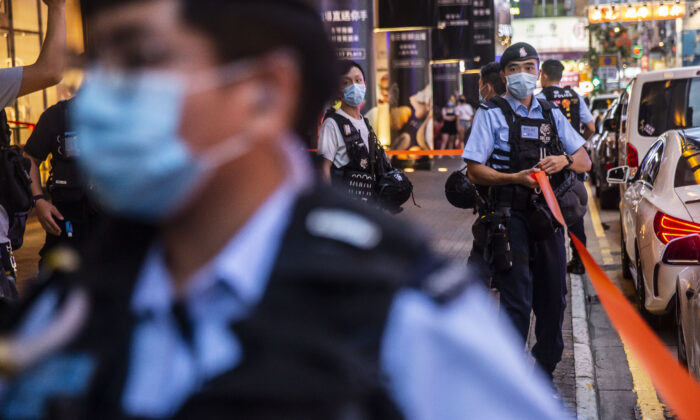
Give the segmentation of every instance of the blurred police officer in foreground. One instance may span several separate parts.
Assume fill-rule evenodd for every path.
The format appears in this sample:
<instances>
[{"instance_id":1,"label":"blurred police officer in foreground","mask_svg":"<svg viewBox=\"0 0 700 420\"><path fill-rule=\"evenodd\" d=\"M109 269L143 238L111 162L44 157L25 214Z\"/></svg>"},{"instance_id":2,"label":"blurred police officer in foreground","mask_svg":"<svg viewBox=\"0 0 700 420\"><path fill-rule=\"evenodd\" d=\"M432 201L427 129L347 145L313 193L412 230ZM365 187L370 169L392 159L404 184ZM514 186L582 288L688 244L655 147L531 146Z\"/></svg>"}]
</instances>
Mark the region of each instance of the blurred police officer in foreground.
<instances>
[{"instance_id":1,"label":"blurred police officer in foreground","mask_svg":"<svg viewBox=\"0 0 700 420\"><path fill-rule=\"evenodd\" d=\"M500 64L497 62L491 62L481 68L480 72L479 87L479 95L481 101L488 101L495 96L503 96L506 92L506 88L500 73Z\"/></svg>"},{"instance_id":2,"label":"blurred police officer in foreground","mask_svg":"<svg viewBox=\"0 0 700 420\"><path fill-rule=\"evenodd\" d=\"M49 108L43 113L25 146L24 151L31 161L30 173L32 180L31 186L35 201L36 213L40 223L46 232L46 240L39 254L43 258L50 250L59 245L65 245L82 251L97 223L98 213L88 194L88 186L80 172L76 160L77 137L69 124L69 108L74 101L62 101ZM47 185L49 196L45 196L41 188L40 164L51 155L51 172Z\"/></svg>"},{"instance_id":3,"label":"blurred police officer in foreground","mask_svg":"<svg viewBox=\"0 0 700 420\"><path fill-rule=\"evenodd\" d=\"M503 309L507 312L524 340L527 336L532 309L536 317L536 344L533 349L533 355L540 365L550 376L561 358L563 347L561 329L565 305L566 285L566 258L563 229L557 226L542 199L535 194L536 182L530 177L535 171L544 170L550 177L553 187L558 187L571 172L582 173L590 169L590 161L583 147L584 141L568 122L560 111L547 102L535 99L533 93L536 86L539 62L536 50L527 43L516 43L505 51L500 61L501 73L509 90L503 98L496 96L488 102L483 102L475 118L471 135L463 155L468 165L469 179L476 184L491 186L489 195L490 207L488 216L480 217L477 222L487 238L486 260L491 264Z\"/></svg>"},{"instance_id":4,"label":"blurred police officer in foreground","mask_svg":"<svg viewBox=\"0 0 700 420\"><path fill-rule=\"evenodd\" d=\"M311 130L338 80L330 71L333 55L316 12L292 0L169 0L91 1L84 3L97 57L73 108L82 165L104 205L121 218L102 234L93 254L81 266L67 258L60 260L54 275L5 326L8 338L0 342L0 366L7 374L1 388L0 416L4 418L105 419L124 418L235 419L366 419L566 418L546 390L543 379L526 364L509 327L496 320L484 291L466 280L462 269L439 260L426 250L425 241L404 225L334 193L311 178L312 171L298 134Z\"/></svg>"},{"instance_id":5,"label":"blurred police officer in foreground","mask_svg":"<svg viewBox=\"0 0 700 420\"><path fill-rule=\"evenodd\" d=\"M582 97L569 86L564 87L560 86L564 68L563 64L557 60L547 60L542 63L541 74L541 83L543 90L537 97L551 102L557 105L570 123L585 139L589 139L595 130L594 118L585 103ZM571 241L572 259L567 265L567 271L576 274L584 274L585 270L578 253ZM586 242L584 219L580 219L569 227L570 231L580 239L585 246ZM580 174L580 180L583 181L584 175Z\"/></svg>"}]
</instances>

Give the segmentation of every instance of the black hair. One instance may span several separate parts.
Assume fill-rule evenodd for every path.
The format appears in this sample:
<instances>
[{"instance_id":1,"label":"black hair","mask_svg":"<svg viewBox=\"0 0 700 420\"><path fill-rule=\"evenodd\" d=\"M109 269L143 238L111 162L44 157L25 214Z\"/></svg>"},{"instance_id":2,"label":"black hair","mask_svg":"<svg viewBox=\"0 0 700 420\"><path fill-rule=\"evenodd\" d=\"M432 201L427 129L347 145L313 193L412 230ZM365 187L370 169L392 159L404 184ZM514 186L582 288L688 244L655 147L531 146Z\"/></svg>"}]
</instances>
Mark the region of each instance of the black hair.
<instances>
[{"instance_id":1,"label":"black hair","mask_svg":"<svg viewBox=\"0 0 700 420\"><path fill-rule=\"evenodd\" d=\"M344 60L339 62L339 73L341 77L349 73L353 68L358 68L366 82L366 78L365 73L362 67L357 62L353 61Z\"/></svg>"},{"instance_id":2,"label":"black hair","mask_svg":"<svg viewBox=\"0 0 700 420\"><path fill-rule=\"evenodd\" d=\"M337 87L338 74L336 57L328 38L318 12L301 0L180 0L182 21L209 37L214 45L220 60L226 62L242 58L259 56L276 50L285 49L297 55L301 69L302 85L295 127L295 131L306 140L313 138L324 107L329 101ZM143 2L152 0L81 0L82 9L87 19L99 12L130 3Z\"/></svg>"},{"instance_id":3,"label":"black hair","mask_svg":"<svg viewBox=\"0 0 700 420\"><path fill-rule=\"evenodd\" d=\"M483 83L487 83L493 87L496 94L500 96L506 93L506 88L505 84L501 78L500 73L500 64L497 62L492 62L483 66L480 71L480 75Z\"/></svg>"},{"instance_id":4,"label":"black hair","mask_svg":"<svg viewBox=\"0 0 700 420\"><path fill-rule=\"evenodd\" d=\"M547 75L550 81L557 82L561 81L563 74L564 67L562 63L557 60L550 59L543 62L541 66L542 72Z\"/></svg>"}]
</instances>

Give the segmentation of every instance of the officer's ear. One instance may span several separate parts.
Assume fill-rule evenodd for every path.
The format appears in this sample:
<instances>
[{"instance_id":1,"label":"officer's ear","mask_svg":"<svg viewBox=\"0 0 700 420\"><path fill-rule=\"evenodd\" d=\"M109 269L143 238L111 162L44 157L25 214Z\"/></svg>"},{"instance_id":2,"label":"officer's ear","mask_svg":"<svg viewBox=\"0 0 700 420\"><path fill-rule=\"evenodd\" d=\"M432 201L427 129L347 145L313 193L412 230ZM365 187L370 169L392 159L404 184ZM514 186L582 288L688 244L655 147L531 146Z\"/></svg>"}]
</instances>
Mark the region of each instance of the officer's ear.
<instances>
[{"instance_id":1,"label":"officer's ear","mask_svg":"<svg viewBox=\"0 0 700 420\"><path fill-rule=\"evenodd\" d=\"M505 84L507 83L506 80L506 76L504 71L502 69L499 74L500 74L500 77L503 83Z\"/></svg>"}]
</instances>

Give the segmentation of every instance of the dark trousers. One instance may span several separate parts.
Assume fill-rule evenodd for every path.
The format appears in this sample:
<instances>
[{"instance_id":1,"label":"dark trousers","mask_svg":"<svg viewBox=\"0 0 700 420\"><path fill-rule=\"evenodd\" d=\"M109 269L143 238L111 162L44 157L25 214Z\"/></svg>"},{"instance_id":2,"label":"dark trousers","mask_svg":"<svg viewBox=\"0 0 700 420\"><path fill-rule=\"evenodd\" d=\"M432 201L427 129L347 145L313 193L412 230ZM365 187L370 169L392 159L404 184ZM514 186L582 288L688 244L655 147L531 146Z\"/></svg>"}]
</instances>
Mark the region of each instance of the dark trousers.
<instances>
[{"instance_id":1,"label":"dark trousers","mask_svg":"<svg viewBox=\"0 0 700 420\"><path fill-rule=\"evenodd\" d=\"M569 231L574 235L582 242L585 247L586 243L586 237L584 223L584 218L581 218L580 220L569 227ZM579 255L572 241L570 239L570 246L572 251L572 255L574 259L578 259Z\"/></svg>"},{"instance_id":2,"label":"dark trousers","mask_svg":"<svg viewBox=\"0 0 700 420\"><path fill-rule=\"evenodd\" d=\"M536 242L532 240L526 216L519 212L513 212L509 227L510 242L513 255L513 267L507 271L496 272L495 277L499 290L502 309L506 312L525 342L529 329L531 309L536 317L535 333L537 341L532 351L533 356L545 372L551 374L560 360L563 350L562 327L564 311L566 304L566 254L563 228L559 230L547 240Z\"/></svg>"}]
</instances>

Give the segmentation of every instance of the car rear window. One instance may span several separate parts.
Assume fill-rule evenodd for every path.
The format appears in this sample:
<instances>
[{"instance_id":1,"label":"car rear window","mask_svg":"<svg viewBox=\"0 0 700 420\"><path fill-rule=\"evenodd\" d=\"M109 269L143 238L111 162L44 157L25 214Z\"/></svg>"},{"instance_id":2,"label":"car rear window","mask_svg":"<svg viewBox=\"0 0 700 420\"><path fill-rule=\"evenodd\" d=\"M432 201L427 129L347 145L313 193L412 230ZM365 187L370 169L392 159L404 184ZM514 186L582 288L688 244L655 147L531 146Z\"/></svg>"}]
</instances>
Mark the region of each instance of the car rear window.
<instances>
[{"instance_id":1,"label":"car rear window","mask_svg":"<svg viewBox=\"0 0 700 420\"><path fill-rule=\"evenodd\" d=\"M594 99L592 103L591 110L591 111L598 110L607 110L614 99L615 98L603 99L604 98L600 98L598 99Z\"/></svg>"},{"instance_id":2,"label":"car rear window","mask_svg":"<svg viewBox=\"0 0 700 420\"><path fill-rule=\"evenodd\" d=\"M639 113L639 122L638 131L640 135L651 137L658 136L671 129L695 127L700 127L700 78L677 79L649 82L643 84Z\"/></svg>"},{"instance_id":3,"label":"car rear window","mask_svg":"<svg viewBox=\"0 0 700 420\"><path fill-rule=\"evenodd\" d=\"M686 137L686 145L676 168L674 187L682 187L696 185L700 185L700 139L696 138Z\"/></svg>"}]
</instances>

